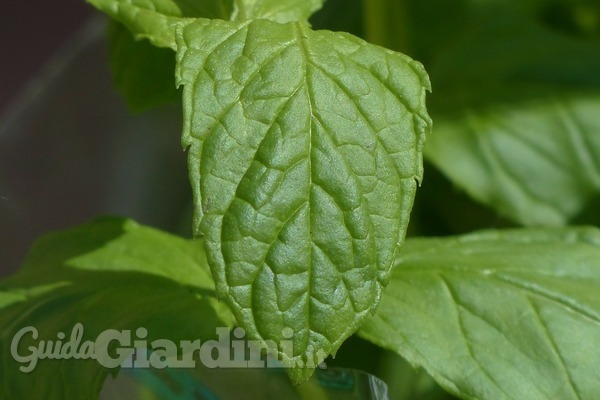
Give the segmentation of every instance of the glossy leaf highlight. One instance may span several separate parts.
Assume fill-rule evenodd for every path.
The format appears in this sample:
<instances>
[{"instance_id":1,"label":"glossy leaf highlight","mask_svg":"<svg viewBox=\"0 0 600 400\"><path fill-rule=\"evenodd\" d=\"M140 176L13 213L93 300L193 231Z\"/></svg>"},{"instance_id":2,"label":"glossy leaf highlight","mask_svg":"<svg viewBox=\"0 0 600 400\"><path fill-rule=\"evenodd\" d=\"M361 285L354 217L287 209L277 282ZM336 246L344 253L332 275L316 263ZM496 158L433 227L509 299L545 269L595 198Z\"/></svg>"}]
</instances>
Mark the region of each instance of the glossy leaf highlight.
<instances>
[{"instance_id":1,"label":"glossy leaf highlight","mask_svg":"<svg viewBox=\"0 0 600 400\"><path fill-rule=\"evenodd\" d=\"M240 324L256 339L280 341L286 328L294 331L294 353L286 355L290 365L304 364L318 351L332 354L378 304L382 288L387 283L394 254L404 237L417 184L422 175L422 146L431 124L424 103L429 81L421 65L405 56L367 43L351 35L312 30L302 23L280 24L264 20L237 22L199 20L181 27L178 33L178 81L184 88L184 146L189 148L189 170L195 198L195 232L206 236L208 255L219 295L229 301ZM291 372L297 381L306 378L311 371L299 369Z\"/></svg>"}]
</instances>

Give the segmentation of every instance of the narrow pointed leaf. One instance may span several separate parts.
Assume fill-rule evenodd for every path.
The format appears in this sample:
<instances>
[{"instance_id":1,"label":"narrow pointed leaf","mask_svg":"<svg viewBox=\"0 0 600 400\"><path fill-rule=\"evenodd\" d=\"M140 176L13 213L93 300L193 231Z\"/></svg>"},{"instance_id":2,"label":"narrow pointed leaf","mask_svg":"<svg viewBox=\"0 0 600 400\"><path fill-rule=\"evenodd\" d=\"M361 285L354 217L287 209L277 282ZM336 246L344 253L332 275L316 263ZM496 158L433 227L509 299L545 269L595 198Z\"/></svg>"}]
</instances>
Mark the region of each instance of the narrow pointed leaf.
<instances>
[{"instance_id":1,"label":"narrow pointed leaf","mask_svg":"<svg viewBox=\"0 0 600 400\"><path fill-rule=\"evenodd\" d=\"M397 352L412 363L424 367L444 388L464 399L595 399L600 391L600 378L597 367L600 361L600 232L597 228L560 228L562 229L497 231L478 233L450 239L408 239L397 259L391 282L375 316L362 327L359 333L365 338L383 347Z\"/></svg>"},{"instance_id":2,"label":"narrow pointed leaf","mask_svg":"<svg viewBox=\"0 0 600 400\"><path fill-rule=\"evenodd\" d=\"M209 261L216 283L218 295L227 299L240 323L256 339L280 342L287 327L295 333L293 354L280 354L291 365L305 364L316 352L333 353L375 308L389 275L398 244L403 240L418 181L422 174L421 148L430 125L424 102L428 79L420 64L405 56L369 44L350 35L311 30L303 23L280 24L265 20L234 22L199 20L178 30L178 80L184 87L184 145L189 148L189 168L195 199L195 232L206 236ZM296 381L308 377L310 369L291 371Z\"/></svg>"}]
</instances>

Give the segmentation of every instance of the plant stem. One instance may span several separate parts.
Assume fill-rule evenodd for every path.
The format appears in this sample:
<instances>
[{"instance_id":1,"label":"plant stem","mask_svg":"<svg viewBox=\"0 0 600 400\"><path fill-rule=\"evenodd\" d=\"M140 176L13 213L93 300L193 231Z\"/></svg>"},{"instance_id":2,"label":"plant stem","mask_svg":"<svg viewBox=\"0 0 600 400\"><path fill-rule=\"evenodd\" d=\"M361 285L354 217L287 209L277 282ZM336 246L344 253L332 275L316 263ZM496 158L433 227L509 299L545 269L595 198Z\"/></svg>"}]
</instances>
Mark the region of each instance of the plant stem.
<instances>
[{"instance_id":1,"label":"plant stem","mask_svg":"<svg viewBox=\"0 0 600 400\"><path fill-rule=\"evenodd\" d=\"M405 10L405 4L403 0L363 0L363 19L365 39L371 43L385 47L395 51L408 52L409 42L407 24L407 16Z\"/></svg>"}]
</instances>

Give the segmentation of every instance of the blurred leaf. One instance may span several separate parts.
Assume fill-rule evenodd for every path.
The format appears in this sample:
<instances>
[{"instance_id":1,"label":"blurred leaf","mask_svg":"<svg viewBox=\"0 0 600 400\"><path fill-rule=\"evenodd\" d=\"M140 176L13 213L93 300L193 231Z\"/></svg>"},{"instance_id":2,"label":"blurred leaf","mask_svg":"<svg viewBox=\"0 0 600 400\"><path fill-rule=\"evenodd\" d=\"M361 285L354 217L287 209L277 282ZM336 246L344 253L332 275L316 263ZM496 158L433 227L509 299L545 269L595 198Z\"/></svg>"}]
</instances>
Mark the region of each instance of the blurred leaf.
<instances>
[{"instance_id":1,"label":"blurred leaf","mask_svg":"<svg viewBox=\"0 0 600 400\"><path fill-rule=\"evenodd\" d=\"M148 39L154 46L176 50L174 24L189 19L200 18L243 21L254 19L268 19L282 23L297 21L306 21L316 11L321 8L324 0L205 0L199 1L185 0L86 0L91 4L111 17L125 25L134 35L136 39Z\"/></svg>"},{"instance_id":2,"label":"blurred leaf","mask_svg":"<svg viewBox=\"0 0 600 400\"><path fill-rule=\"evenodd\" d=\"M194 18L210 18L229 19L233 10L233 0L205 0L199 1L187 0L86 0L91 4L111 17L125 25L134 35L136 39L147 39L155 46L176 50L174 24L185 19Z\"/></svg>"},{"instance_id":3,"label":"blurred leaf","mask_svg":"<svg viewBox=\"0 0 600 400\"><path fill-rule=\"evenodd\" d=\"M470 1L454 1L455 8L440 26L435 25L441 20L434 11L412 35L411 51L424 57L434 88L430 109L435 122L434 131L425 149L425 156L457 184L475 198L515 221L527 225L559 225L567 222L580 212L600 190L600 100L600 35L592 23L600 17L600 4L581 0L548 2L531 0L526 2ZM410 2L412 11L424 12L427 3ZM563 10L561 26L556 10Z\"/></svg>"},{"instance_id":4,"label":"blurred leaf","mask_svg":"<svg viewBox=\"0 0 600 400\"><path fill-rule=\"evenodd\" d=\"M445 239L408 239L396 263L391 282L373 319L366 322L359 332L361 336L387 349L397 352L410 362L427 370L442 387L462 398L475 399L595 399L600 389L600 378L596 372L600 359L600 230L592 228L563 228L559 229L529 229L485 232Z\"/></svg>"},{"instance_id":5,"label":"blurred leaf","mask_svg":"<svg viewBox=\"0 0 600 400\"><path fill-rule=\"evenodd\" d=\"M438 118L434 137L428 144L426 154L430 160L475 198L494 208L511 219L526 225L562 225L577 215L600 190L600 120L598 112L600 108L600 96L550 97L544 100L533 100L528 103L523 102L518 106L499 106L484 110L465 112L465 118L455 120Z\"/></svg>"},{"instance_id":6,"label":"blurred leaf","mask_svg":"<svg viewBox=\"0 0 600 400\"><path fill-rule=\"evenodd\" d=\"M17 362L12 355L11 346L16 333L27 327L33 327L40 332L36 341L28 333L18 344L17 352L23 357L32 354L30 346L37 346L40 340L56 340L60 331L66 335L65 343L70 340L70 333L76 324L82 323L84 334L80 343L89 340L95 341L99 334L109 329L134 331L141 326L149 331L146 339L149 344L155 339L183 340L210 339L215 336L217 326L232 326L233 320L228 310L216 302L213 285L202 248L194 241L186 240L119 218L104 218L87 225L42 237L33 247L21 271L14 276L0 283L0 374L2 381L0 388L0 399L96 399L106 376L118 373L118 368L105 368L94 359L41 359L32 372L25 373L19 369L27 364Z\"/></svg>"},{"instance_id":7,"label":"blurred leaf","mask_svg":"<svg viewBox=\"0 0 600 400\"><path fill-rule=\"evenodd\" d=\"M322 7L324 0L234 0L234 10L232 20L236 20L241 21L255 19L267 19L281 23L300 21L306 21L316 11Z\"/></svg>"},{"instance_id":8,"label":"blurred leaf","mask_svg":"<svg viewBox=\"0 0 600 400\"><path fill-rule=\"evenodd\" d=\"M125 26L113 20L109 24L108 35L110 64L115 85L124 96L130 108L137 113L166 103L179 101L181 94L176 88L174 75L175 65L175 55L171 50L158 48L146 41L136 41L131 33Z\"/></svg>"}]
</instances>

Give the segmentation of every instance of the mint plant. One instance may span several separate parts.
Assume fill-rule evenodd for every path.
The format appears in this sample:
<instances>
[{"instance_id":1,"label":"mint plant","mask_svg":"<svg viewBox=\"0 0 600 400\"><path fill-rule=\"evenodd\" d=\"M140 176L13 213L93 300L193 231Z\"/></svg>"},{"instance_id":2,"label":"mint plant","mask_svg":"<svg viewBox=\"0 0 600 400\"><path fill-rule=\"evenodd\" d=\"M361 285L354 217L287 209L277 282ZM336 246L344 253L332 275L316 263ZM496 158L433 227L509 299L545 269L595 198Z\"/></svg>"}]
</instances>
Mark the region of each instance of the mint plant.
<instances>
[{"instance_id":1,"label":"mint plant","mask_svg":"<svg viewBox=\"0 0 600 400\"><path fill-rule=\"evenodd\" d=\"M109 365L91 357L70 360L67 353L37 346L40 338L52 339L79 323L86 328L79 341L94 340L105 331L147 329L146 344L159 340L213 339L218 327L242 327L250 339L271 348L294 384L302 385L325 357L370 343L400 356L421 372L396 367L383 371L387 381L402 380L407 388L392 390L393 398L538 399L594 399L600 388L596 366L600 360L600 231L595 227L567 226L573 220L590 225L597 221L593 200L600 187L600 120L597 115L600 36L600 8L586 1L473 2L455 0L451 7L427 1L383 0L350 3L365 26L357 35L312 28L309 20L324 1L264 0L88 0L110 17L111 64L117 84L134 110L143 110L180 97L183 108L182 146L187 153L194 208L193 239L185 239L121 218L103 218L71 230L47 235L34 244L20 272L0 283L1 398L96 398L108 374L116 374L130 352L105 357ZM477 212L511 228L466 232L484 224L452 219ZM436 187L414 198L423 177L423 157L429 161ZM488 209L458 198L435 168ZM338 21L333 0L311 20ZM434 88L428 104L435 126L425 107L425 95ZM421 64L399 50L425 62L433 84ZM34 326L39 336L21 329Z\"/></svg>"}]
</instances>

